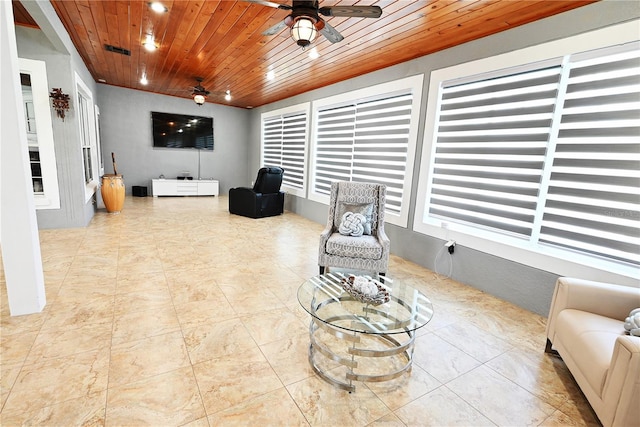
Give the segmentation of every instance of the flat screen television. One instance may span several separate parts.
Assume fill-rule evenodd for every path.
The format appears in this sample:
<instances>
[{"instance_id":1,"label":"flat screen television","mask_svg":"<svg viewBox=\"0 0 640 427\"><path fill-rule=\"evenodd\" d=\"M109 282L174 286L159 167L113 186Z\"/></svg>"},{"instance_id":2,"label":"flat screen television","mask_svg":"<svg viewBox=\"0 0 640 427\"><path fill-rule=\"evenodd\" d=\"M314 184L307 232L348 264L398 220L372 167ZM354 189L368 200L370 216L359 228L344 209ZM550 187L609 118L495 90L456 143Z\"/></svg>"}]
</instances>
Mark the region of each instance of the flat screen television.
<instances>
[{"instance_id":1,"label":"flat screen television","mask_svg":"<svg viewBox=\"0 0 640 427\"><path fill-rule=\"evenodd\" d=\"M181 148L210 150L214 150L214 139L213 118L198 116L159 112L151 112L152 122L153 146L156 148Z\"/></svg>"}]
</instances>

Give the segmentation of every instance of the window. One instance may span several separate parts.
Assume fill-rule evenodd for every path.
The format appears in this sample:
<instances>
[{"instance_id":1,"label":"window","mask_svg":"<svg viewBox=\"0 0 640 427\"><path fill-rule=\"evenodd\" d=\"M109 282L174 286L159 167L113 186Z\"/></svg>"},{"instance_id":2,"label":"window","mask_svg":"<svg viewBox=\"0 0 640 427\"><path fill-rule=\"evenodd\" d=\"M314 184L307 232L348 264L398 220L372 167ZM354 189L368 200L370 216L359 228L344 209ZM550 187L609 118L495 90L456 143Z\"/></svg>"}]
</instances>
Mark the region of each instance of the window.
<instances>
[{"instance_id":1,"label":"window","mask_svg":"<svg viewBox=\"0 0 640 427\"><path fill-rule=\"evenodd\" d=\"M100 117L100 113L99 108L96 104L95 109L96 136L96 142L98 162L98 171L100 176L104 175L104 158L102 154L101 147L102 149L101 142L101 136Z\"/></svg>"},{"instance_id":2,"label":"window","mask_svg":"<svg viewBox=\"0 0 640 427\"><path fill-rule=\"evenodd\" d=\"M291 193L301 197L305 197L306 179L305 169L308 128L309 105L308 103L262 114L262 155L261 166L279 166L285 170L282 187Z\"/></svg>"},{"instance_id":3,"label":"window","mask_svg":"<svg viewBox=\"0 0 640 427\"><path fill-rule=\"evenodd\" d=\"M332 182L337 181L377 182L387 185L386 211L385 221L406 227L417 134L417 126L422 87L422 76L416 76L314 102L314 130L311 199L327 203Z\"/></svg>"},{"instance_id":4,"label":"window","mask_svg":"<svg viewBox=\"0 0 640 427\"><path fill-rule=\"evenodd\" d=\"M95 180L92 161L92 148L90 132L91 132L89 120L89 101L80 93L78 93L78 111L81 141L82 142L83 164L85 183L88 184Z\"/></svg>"},{"instance_id":5,"label":"window","mask_svg":"<svg viewBox=\"0 0 640 427\"><path fill-rule=\"evenodd\" d=\"M543 182L542 191L545 201L541 219L539 240L541 244L551 244L640 266L640 43L636 42L623 46L573 56L566 67L567 83L557 129L547 157L550 164L550 176Z\"/></svg>"},{"instance_id":6,"label":"window","mask_svg":"<svg viewBox=\"0 0 640 427\"><path fill-rule=\"evenodd\" d=\"M507 232L519 236L531 236L546 153L560 78L560 65L555 65L459 84L452 82L445 83L441 91L439 116L436 135L436 147L428 208L428 216Z\"/></svg>"},{"instance_id":7,"label":"window","mask_svg":"<svg viewBox=\"0 0 640 427\"><path fill-rule=\"evenodd\" d=\"M85 185L85 200L88 201L94 194L98 185L99 173L100 169L98 157L99 148L97 146L98 142L96 128L96 117L94 110L92 95L89 89L76 73L77 97L77 104L76 109L78 118L80 139L82 152L83 166Z\"/></svg>"},{"instance_id":8,"label":"window","mask_svg":"<svg viewBox=\"0 0 640 427\"><path fill-rule=\"evenodd\" d=\"M37 209L60 209L60 200L51 116L49 104L49 93L46 72L46 62L37 60L19 59L20 69L20 76L24 106L25 126L27 137L32 184L34 195L34 204Z\"/></svg>"},{"instance_id":9,"label":"window","mask_svg":"<svg viewBox=\"0 0 640 427\"><path fill-rule=\"evenodd\" d=\"M450 79L437 78L435 106L428 178L425 182L424 209L416 211L416 230L442 237L452 229L471 246L512 259L508 246L525 249L529 255L515 260L535 265L537 259L531 257L532 252L589 265L619 274L630 275L640 267L640 103L640 43L635 41L576 54L572 53L536 63ZM497 247L478 238L506 244L502 249L492 250ZM445 232L436 232L437 227L447 228ZM535 266L545 268L544 261Z\"/></svg>"}]
</instances>

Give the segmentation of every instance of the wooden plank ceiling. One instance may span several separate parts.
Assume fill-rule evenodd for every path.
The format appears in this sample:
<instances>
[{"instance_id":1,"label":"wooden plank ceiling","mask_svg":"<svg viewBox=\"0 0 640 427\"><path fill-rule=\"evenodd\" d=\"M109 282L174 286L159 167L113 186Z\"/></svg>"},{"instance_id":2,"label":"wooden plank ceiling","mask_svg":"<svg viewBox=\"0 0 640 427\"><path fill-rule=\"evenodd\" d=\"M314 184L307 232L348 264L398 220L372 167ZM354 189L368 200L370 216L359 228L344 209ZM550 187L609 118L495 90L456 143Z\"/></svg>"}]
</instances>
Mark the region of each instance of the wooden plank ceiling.
<instances>
[{"instance_id":1,"label":"wooden plank ceiling","mask_svg":"<svg viewBox=\"0 0 640 427\"><path fill-rule=\"evenodd\" d=\"M316 47L320 57L313 59L292 40L286 27L275 36L265 36L261 33L284 19L290 12L244 1L210 0L165 0L166 13L153 13L147 0L51 0L54 8L95 80L111 85L181 97L190 98L198 76L203 78L202 86L211 92L206 101L246 108L256 107L438 51L592 3L597 0L379 0L328 0L321 2L321 6L348 5L379 5L383 11L379 19L365 18L322 17L344 36L344 41L333 44L320 35L311 47ZM152 34L159 48L150 53L141 46L147 34ZM33 26L23 8L16 7L16 23ZM130 56L105 50L105 44L129 50ZM223 98L226 90L231 90L232 100L228 102ZM274 80L268 80L266 76L269 71L276 73ZM144 74L148 80L147 86L139 83ZM289 0L271 0L278 3L291 4Z\"/></svg>"}]
</instances>

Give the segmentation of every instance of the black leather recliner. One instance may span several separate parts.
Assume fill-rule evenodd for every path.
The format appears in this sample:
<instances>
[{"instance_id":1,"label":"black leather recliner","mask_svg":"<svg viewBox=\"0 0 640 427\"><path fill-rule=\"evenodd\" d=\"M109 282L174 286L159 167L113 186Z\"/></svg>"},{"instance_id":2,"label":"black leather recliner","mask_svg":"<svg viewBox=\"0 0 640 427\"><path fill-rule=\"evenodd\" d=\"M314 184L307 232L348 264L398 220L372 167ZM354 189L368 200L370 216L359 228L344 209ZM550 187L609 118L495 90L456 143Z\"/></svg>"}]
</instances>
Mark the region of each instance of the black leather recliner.
<instances>
[{"instance_id":1,"label":"black leather recliner","mask_svg":"<svg viewBox=\"0 0 640 427\"><path fill-rule=\"evenodd\" d=\"M230 213L253 218L259 218L278 215L283 213L284 209L284 192L280 190L284 173L284 169L277 167L264 167L259 170L253 188L243 187L233 188L229 190L229 209Z\"/></svg>"}]
</instances>

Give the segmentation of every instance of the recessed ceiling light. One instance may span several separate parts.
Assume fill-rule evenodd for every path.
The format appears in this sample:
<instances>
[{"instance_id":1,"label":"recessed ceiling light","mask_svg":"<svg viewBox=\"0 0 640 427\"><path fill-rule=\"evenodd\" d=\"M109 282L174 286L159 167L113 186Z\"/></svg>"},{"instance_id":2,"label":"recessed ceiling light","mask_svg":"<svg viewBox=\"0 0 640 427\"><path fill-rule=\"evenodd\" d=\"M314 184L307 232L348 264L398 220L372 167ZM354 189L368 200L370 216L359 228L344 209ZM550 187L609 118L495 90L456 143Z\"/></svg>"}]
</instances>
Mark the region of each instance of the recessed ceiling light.
<instances>
[{"instance_id":1,"label":"recessed ceiling light","mask_svg":"<svg viewBox=\"0 0 640 427\"><path fill-rule=\"evenodd\" d=\"M149 5L152 10L158 13L163 13L168 12L168 10L162 3L158 2L153 2L149 3Z\"/></svg>"},{"instance_id":2,"label":"recessed ceiling light","mask_svg":"<svg viewBox=\"0 0 640 427\"><path fill-rule=\"evenodd\" d=\"M275 71L273 70L269 70L266 75L267 80L269 80L270 81L275 79Z\"/></svg>"},{"instance_id":3,"label":"recessed ceiling light","mask_svg":"<svg viewBox=\"0 0 640 427\"><path fill-rule=\"evenodd\" d=\"M313 47L309 52L309 54L308 54L311 59L317 59L319 56L319 54L316 47Z\"/></svg>"},{"instance_id":4,"label":"recessed ceiling light","mask_svg":"<svg viewBox=\"0 0 640 427\"><path fill-rule=\"evenodd\" d=\"M141 79L140 78L140 83L143 85L147 85L148 83L148 79L147 81L146 75L143 75Z\"/></svg>"}]
</instances>

